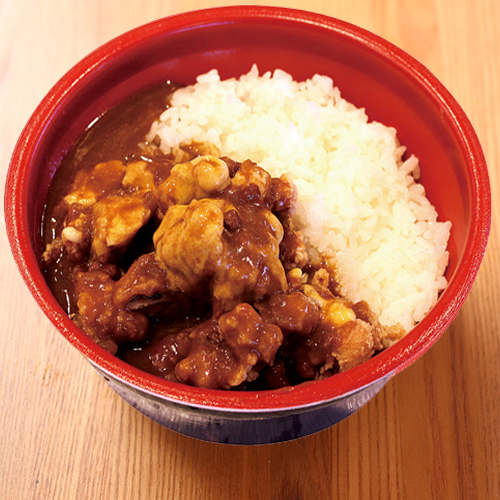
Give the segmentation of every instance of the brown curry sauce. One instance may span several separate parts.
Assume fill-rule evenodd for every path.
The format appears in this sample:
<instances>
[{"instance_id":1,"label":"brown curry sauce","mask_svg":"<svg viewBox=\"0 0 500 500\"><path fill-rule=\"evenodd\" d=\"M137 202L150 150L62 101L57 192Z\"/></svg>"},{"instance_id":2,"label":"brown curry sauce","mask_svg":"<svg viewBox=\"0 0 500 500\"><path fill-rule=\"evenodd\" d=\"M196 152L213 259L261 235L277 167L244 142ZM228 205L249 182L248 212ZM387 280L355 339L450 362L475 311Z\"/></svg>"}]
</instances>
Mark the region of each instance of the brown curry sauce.
<instances>
[{"instance_id":1,"label":"brown curry sauce","mask_svg":"<svg viewBox=\"0 0 500 500\"><path fill-rule=\"evenodd\" d=\"M250 161L239 163L227 158L203 157L199 166L194 165L206 151L197 145L185 149L182 161L159 153L155 147L140 147L151 124L166 107L168 94L177 87L167 82L135 95L106 112L92 124L64 159L51 185L43 220L44 271L47 282L62 307L93 340L134 366L169 380L215 389L269 389L325 377L359 364L404 334L401 330L384 328L365 303L354 304L339 297L333 270L321 262L311 263L292 218L296 195L293 184L286 178L274 178ZM228 174L214 177L213 171L223 168ZM187 174L190 180L189 190L182 183ZM138 230L128 230L138 221ZM207 187L215 179L220 185Z\"/></svg>"}]
</instances>

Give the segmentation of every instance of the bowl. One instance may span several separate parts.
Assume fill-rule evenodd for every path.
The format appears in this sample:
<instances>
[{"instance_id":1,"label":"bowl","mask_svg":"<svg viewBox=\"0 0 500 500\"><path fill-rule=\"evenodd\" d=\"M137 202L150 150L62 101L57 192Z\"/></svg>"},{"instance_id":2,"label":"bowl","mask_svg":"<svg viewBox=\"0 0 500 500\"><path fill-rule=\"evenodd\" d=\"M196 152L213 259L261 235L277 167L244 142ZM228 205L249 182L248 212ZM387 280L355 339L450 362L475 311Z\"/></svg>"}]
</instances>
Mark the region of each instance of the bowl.
<instances>
[{"instance_id":1,"label":"bowl","mask_svg":"<svg viewBox=\"0 0 500 500\"><path fill-rule=\"evenodd\" d=\"M260 444L284 441L312 434L333 425L355 412L379 391L387 381L427 351L453 320L469 293L484 254L490 226L490 195L487 168L477 136L461 107L437 79L415 59L382 38L340 20L305 11L269 7L235 6L195 11L161 19L128 32L103 45L74 66L53 87L31 116L14 150L7 177L5 200L7 230L13 256L33 297L60 333L95 367L109 385L132 406L160 424L179 433L207 441L236 444ZM347 100L366 109L369 118L396 127L401 142L420 159L422 170L421 181L442 219L452 221L453 227L449 244L450 261L446 274L449 283L430 313L398 343L363 364L333 377L279 390L246 392L206 390L163 380L132 367L93 343L69 318L50 292L40 269L40 232L42 213L49 184L65 153L91 122L106 109L140 89L166 79L191 84L197 76L216 67L223 79L248 72L254 62L262 72L281 68L300 81L318 73L331 76Z\"/></svg>"}]
</instances>

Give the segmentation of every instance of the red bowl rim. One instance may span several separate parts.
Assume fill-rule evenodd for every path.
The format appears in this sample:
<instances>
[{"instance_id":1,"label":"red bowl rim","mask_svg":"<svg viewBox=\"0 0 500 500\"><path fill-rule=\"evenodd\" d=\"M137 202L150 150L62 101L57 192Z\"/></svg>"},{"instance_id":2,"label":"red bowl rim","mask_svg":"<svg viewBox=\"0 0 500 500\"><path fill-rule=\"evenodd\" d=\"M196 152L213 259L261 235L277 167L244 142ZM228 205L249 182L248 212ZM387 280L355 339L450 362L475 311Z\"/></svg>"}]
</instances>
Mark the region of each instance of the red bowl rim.
<instances>
[{"instance_id":1,"label":"red bowl rim","mask_svg":"<svg viewBox=\"0 0 500 500\"><path fill-rule=\"evenodd\" d=\"M192 406L228 411L265 412L316 405L354 393L380 379L394 375L425 353L450 324L464 303L478 271L485 249L490 228L491 210L490 191L486 163L479 141L471 124L461 107L439 81L422 65L412 57L389 42L374 34L344 21L307 11L277 7L233 6L187 12L158 20L131 30L101 46L78 63L59 80L36 109L23 131L13 152L6 183L5 206L7 233L15 261L29 289L43 311L58 329L88 360L110 376L121 380L132 387L164 399ZM82 80L87 79L104 64L142 42L170 31L186 30L205 25L261 21L280 23L308 25L313 29L333 32L384 57L438 101L443 110L443 115L450 123L469 162L471 181L471 224L462 261L433 310L434 321L428 316L394 346L359 366L325 380L309 382L290 388L257 392L246 392L207 390L167 381L141 371L123 362L96 345L74 325L53 297L42 275L30 244L30 231L28 218L25 211L30 161L47 126L72 87Z\"/></svg>"}]
</instances>

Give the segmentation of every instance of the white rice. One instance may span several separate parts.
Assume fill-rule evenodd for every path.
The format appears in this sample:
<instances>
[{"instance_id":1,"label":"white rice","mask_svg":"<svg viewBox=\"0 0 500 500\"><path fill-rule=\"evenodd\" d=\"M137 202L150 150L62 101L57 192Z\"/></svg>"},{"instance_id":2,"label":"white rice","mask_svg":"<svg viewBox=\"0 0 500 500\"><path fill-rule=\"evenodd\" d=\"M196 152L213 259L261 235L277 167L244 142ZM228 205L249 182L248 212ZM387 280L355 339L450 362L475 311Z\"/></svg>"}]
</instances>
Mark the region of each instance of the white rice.
<instances>
[{"instance_id":1,"label":"white rice","mask_svg":"<svg viewBox=\"0 0 500 500\"><path fill-rule=\"evenodd\" d=\"M217 146L222 154L238 161L251 159L277 177L286 172L296 183L299 194L299 207L296 220L310 251L321 253L334 260L343 295L353 301L365 300L378 315L382 324L391 325L398 323L408 330L421 320L433 305L447 284L443 274L448 262L447 243L452 223L437 221L437 213L426 197L424 187L414 181L419 177L419 161L413 155L403 162L404 146L399 145L395 129L376 122L369 122L364 110L355 107L344 99L329 77L316 75L305 82L295 82L290 75L280 70L260 76L255 65L249 73L238 78L221 81L216 69L199 76L196 84L178 90L172 95L171 105L152 126L147 139L151 141L158 135L163 152L170 152L180 145L209 142Z\"/></svg>"}]
</instances>

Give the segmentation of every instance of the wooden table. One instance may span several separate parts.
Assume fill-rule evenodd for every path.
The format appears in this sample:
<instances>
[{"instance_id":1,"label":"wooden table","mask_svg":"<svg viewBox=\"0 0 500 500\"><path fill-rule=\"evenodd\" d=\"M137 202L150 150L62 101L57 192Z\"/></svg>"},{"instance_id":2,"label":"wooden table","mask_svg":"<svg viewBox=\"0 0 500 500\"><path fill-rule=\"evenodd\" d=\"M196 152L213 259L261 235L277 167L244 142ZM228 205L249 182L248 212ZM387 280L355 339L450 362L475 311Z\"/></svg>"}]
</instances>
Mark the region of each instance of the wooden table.
<instances>
[{"instance_id":1,"label":"wooden table","mask_svg":"<svg viewBox=\"0 0 500 500\"><path fill-rule=\"evenodd\" d=\"M493 227L485 258L472 291L456 320L430 351L395 378L367 405L341 424L315 435L283 444L254 447L225 446L196 441L160 427L122 401L42 314L19 276L9 250L2 216L0 296L0 498L7 500L39 499L43 500L238 499L478 499L500 499L500 300L499 291L500 251L498 215L500 156L500 2L496 0L346 0L301 2L297 0L268 2L274 5L305 8L349 21L384 37L416 57L442 81L466 111L480 138L490 169L493 203ZM114 0L0 0L0 164L3 180L16 140L34 108L59 77L88 52L115 36L146 22L183 11L232 4L224 1Z\"/></svg>"}]
</instances>

